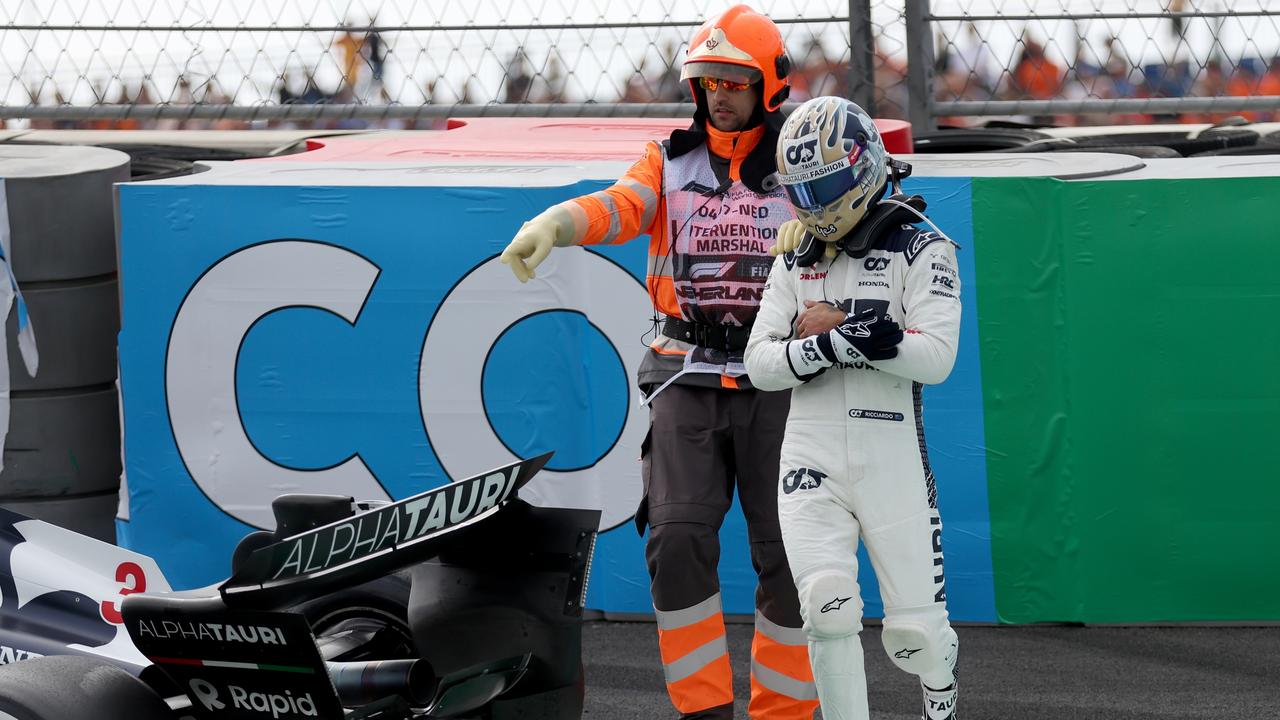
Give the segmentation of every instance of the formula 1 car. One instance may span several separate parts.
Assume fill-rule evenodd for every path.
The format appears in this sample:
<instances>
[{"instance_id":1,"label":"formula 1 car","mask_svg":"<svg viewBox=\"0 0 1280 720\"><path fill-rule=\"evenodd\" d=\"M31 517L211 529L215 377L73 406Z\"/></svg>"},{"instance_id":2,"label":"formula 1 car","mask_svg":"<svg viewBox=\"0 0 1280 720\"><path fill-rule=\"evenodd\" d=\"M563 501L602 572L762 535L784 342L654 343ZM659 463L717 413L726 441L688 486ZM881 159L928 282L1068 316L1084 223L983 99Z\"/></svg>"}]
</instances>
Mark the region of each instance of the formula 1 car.
<instances>
[{"instance_id":1,"label":"formula 1 car","mask_svg":"<svg viewBox=\"0 0 1280 720\"><path fill-rule=\"evenodd\" d=\"M517 498L517 491L547 462L550 452L392 503L366 503L331 495L283 495L273 502L276 530L250 533L236 547L228 580L205 588L173 593L153 559L0 508L0 664L0 720L250 720L458 718L568 720L582 715L581 616L599 519L599 511L535 507Z\"/></svg>"}]
</instances>

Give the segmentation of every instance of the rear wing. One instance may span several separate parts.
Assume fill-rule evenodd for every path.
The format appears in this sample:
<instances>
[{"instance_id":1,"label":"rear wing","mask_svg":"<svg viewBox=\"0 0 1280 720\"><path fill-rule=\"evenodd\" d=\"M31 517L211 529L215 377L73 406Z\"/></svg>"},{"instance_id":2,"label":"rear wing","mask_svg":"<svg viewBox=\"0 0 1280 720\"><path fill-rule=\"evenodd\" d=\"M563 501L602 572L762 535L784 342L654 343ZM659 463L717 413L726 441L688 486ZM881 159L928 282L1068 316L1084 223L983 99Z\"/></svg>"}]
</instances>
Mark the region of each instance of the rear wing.
<instances>
[{"instance_id":1,"label":"rear wing","mask_svg":"<svg viewBox=\"0 0 1280 720\"><path fill-rule=\"evenodd\" d=\"M355 585L434 556L448 544L448 536L497 514L550 458L551 452L526 460L521 460L393 503L387 504L285 539L252 552L219 589L227 606L269 608L289 606L339 587Z\"/></svg>"}]
</instances>

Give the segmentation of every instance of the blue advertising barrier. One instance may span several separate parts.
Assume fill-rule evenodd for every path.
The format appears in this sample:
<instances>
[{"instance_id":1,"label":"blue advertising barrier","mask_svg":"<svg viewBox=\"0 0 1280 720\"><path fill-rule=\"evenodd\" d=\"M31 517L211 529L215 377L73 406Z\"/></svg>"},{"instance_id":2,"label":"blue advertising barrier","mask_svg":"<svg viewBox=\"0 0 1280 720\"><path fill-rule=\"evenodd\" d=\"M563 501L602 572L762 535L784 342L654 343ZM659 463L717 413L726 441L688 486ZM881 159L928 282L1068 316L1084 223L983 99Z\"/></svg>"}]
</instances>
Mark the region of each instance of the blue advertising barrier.
<instances>
[{"instance_id":1,"label":"blue advertising barrier","mask_svg":"<svg viewBox=\"0 0 1280 720\"><path fill-rule=\"evenodd\" d=\"M534 503L601 507L604 513L587 606L614 613L651 613L642 541L629 519L639 498L639 443L648 421L634 386L634 373L651 333L649 302L643 288L646 238L621 246L555 250L530 284L521 287L495 258L524 220L557 201L604 188L603 178L533 187L490 174L482 187L461 184L470 176L403 173L387 166L323 171L314 165L287 181L288 164L272 165L273 177L254 179L239 163L239 177L222 166L193 177L119 186L122 329L119 342L127 491L117 529L122 545L154 556L175 587L198 587L226 576L232 547L250 529L272 526L268 500L282 492L335 492L371 499L397 499L524 456L555 450L550 465L522 496ZM973 259L968 178L909 179L907 189L930 198L929 216L958 242L965 306L960 353L950 379L925 391L926 427L944 524L949 606L957 620L994 621ZM727 613L752 613L755 584L742 516L735 508L722 529L721 585ZM877 588L864 557L861 572L869 616L882 613ZM590 176L617 177L622 166Z\"/></svg>"}]
</instances>

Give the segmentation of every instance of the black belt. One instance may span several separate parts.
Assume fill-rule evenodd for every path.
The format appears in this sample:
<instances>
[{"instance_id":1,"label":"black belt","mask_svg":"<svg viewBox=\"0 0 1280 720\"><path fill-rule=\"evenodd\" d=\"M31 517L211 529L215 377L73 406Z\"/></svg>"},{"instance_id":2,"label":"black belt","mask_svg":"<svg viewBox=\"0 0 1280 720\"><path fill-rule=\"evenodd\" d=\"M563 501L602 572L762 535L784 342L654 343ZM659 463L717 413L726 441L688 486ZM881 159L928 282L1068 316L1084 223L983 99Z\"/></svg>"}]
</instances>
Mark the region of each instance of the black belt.
<instances>
[{"instance_id":1,"label":"black belt","mask_svg":"<svg viewBox=\"0 0 1280 720\"><path fill-rule=\"evenodd\" d=\"M678 318L666 317L662 331L667 337L707 348L723 351L740 351L745 349L751 332L751 327L706 324L686 321Z\"/></svg>"}]
</instances>

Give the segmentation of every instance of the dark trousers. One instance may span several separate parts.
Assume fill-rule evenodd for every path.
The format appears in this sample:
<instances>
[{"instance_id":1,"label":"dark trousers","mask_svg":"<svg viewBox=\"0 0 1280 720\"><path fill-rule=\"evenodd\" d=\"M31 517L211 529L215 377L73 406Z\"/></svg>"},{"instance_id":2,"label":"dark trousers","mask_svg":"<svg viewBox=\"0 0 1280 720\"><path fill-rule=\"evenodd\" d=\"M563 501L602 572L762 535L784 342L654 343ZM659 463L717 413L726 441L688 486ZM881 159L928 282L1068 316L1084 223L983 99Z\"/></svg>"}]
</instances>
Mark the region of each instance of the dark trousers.
<instances>
[{"instance_id":1,"label":"dark trousers","mask_svg":"<svg viewBox=\"0 0 1280 720\"><path fill-rule=\"evenodd\" d=\"M718 533L736 491L747 522L751 561L759 579L755 609L769 622L785 628L802 627L796 591L783 548L777 510L777 490L780 449L789 407L790 393L671 385L656 396L650 406L650 431L642 449L644 496L636 517L637 529L649 528L646 555L654 606L657 613L665 663L686 651L673 623L711 622L714 618L688 615L689 609L702 607L719 593L717 570L720 553ZM710 665L701 690L689 691L672 682L673 673L667 673L673 700L686 718L732 718L732 688L720 693L707 690L724 684L724 672L711 677ZM727 699L730 705L709 706L690 712L704 696L709 702ZM716 607L714 622L722 622ZM710 632L706 628L687 632Z\"/></svg>"}]
</instances>

